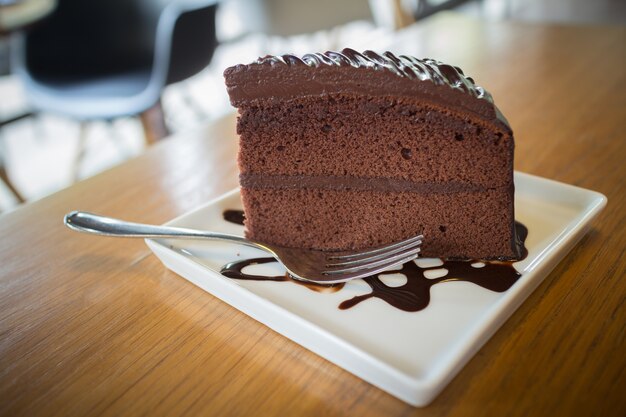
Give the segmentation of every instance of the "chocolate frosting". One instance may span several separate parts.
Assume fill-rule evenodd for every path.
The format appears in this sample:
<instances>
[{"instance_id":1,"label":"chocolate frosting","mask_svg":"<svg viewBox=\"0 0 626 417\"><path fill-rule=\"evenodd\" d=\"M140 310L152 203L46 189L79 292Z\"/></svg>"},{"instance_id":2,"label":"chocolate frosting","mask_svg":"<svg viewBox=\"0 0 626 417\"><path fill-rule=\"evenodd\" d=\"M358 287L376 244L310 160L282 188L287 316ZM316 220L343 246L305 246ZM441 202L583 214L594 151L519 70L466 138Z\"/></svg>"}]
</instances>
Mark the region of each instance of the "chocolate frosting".
<instances>
[{"instance_id":1,"label":"chocolate frosting","mask_svg":"<svg viewBox=\"0 0 626 417\"><path fill-rule=\"evenodd\" d=\"M488 121L495 122L510 132L509 124L494 104L492 96L483 88L476 85L473 79L465 75L460 68L431 59L420 59L404 55L397 56L390 52L381 54L371 51L360 52L347 48L339 52L332 52L308 54L301 57L293 55L267 56L247 65L242 64L227 68L224 73L231 102L236 107L256 104L259 100L272 101L305 96L333 94L414 97L460 111L470 112Z\"/></svg>"}]
</instances>

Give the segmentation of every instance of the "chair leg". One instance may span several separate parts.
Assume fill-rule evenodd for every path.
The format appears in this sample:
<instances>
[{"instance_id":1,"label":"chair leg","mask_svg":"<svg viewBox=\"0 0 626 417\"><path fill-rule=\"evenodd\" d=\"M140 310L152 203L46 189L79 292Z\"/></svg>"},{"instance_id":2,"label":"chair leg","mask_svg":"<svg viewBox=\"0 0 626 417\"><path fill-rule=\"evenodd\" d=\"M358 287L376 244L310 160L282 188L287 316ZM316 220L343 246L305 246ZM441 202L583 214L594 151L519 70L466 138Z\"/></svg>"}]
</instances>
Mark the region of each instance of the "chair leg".
<instances>
[{"instance_id":1,"label":"chair leg","mask_svg":"<svg viewBox=\"0 0 626 417\"><path fill-rule=\"evenodd\" d=\"M80 122L79 129L79 134L77 147L74 155L74 159L72 165L72 182L76 183L79 179L79 173L83 158L86 152L87 132L87 122Z\"/></svg>"},{"instance_id":2,"label":"chair leg","mask_svg":"<svg viewBox=\"0 0 626 417\"><path fill-rule=\"evenodd\" d=\"M16 188L8 176L5 165L5 159L4 144L3 139L0 135L0 182L3 182L14 196L19 203L24 203L25 201L24 197L21 194Z\"/></svg>"},{"instance_id":3,"label":"chair leg","mask_svg":"<svg viewBox=\"0 0 626 417\"><path fill-rule=\"evenodd\" d=\"M140 117L144 131L146 142L149 146L153 144L169 135L169 131L166 125L161 101L159 100L153 107L141 113Z\"/></svg>"},{"instance_id":4,"label":"chair leg","mask_svg":"<svg viewBox=\"0 0 626 417\"><path fill-rule=\"evenodd\" d=\"M25 202L24 198L21 194L15 187L10 180L8 176L5 168L3 164L0 164L0 179L9 189L13 194L20 204Z\"/></svg>"},{"instance_id":5,"label":"chair leg","mask_svg":"<svg viewBox=\"0 0 626 417\"><path fill-rule=\"evenodd\" d=\"M402 0L393 0L392 4L394 15L394 29L400 29L409 25L415 22L415 18L409 9L408 11L406 6ZM417 7L423 6L423 2L419 1L417 3Z\"/></svg>"}]
</instances>

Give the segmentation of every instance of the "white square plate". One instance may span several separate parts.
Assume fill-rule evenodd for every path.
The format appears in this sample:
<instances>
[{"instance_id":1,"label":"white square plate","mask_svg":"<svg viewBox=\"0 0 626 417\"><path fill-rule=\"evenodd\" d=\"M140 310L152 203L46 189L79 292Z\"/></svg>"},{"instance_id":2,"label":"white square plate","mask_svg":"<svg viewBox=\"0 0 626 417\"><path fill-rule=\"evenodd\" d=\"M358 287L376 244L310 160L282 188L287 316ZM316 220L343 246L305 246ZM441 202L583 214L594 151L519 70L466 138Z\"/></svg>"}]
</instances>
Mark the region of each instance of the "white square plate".
<instances>
[{"instance_id":1,"label":"white square plate","mask_svg":"<svg viewBox=\"0 0 626 417\"><path fill-rule=\"evenodd\" d=\"M357 295L370 292L369 286L361 280L353 281L337 292L321 293L290 282L230 280L219 273L221 267L232 261L268 256L262 251L230 243L174 240L147 240L147 244L168 268L203 289L290 339L374 385L415 406L424 406L432 400L539 284L585 233L590 222L606 204L606 197L596 192L521 173L515 173L516 194L515 201L516 219L528 227L529 233L526 243L529 253L526 260L513 264L523 275L510 289L502 293L494 292L468 282L448 282L432 286L430 304L423 311L406 312L393 307L380 299L372 298L346 310L338 309L340 303ZM166 224L242 235L243 227L223 220L224 209L241 209L239 191L235 190ZM251 273L281 275L285 272L276 262L252 267Z\"/></svg>"}]
</instances>

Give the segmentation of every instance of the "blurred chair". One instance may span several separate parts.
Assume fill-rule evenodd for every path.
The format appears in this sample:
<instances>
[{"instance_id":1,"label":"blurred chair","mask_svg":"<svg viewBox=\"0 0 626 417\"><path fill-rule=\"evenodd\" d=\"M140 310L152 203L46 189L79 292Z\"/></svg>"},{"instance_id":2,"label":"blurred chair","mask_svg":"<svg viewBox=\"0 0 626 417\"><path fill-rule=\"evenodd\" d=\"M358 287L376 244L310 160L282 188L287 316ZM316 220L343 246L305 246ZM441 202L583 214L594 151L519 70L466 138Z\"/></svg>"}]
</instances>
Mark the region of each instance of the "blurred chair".
<instances>
[{"instance_id":1,"label":"blurred chair","mask_svg":"<svg viewBox=\"0 0 626 417\"><path fill-rule=\"evenodd\" d=\"M413 0L414 5L413 14L415 20L423 19L440 11L452 9L458 7L469 0Z\"/></svg>"},{"instance_id":2,"label":"blurred chair","mask_svg":"<svg viewBox=\"0 0 626 417\"><path fill-rule=\"evenodd\" d=\"M285 39L296 36L317 34L325 37L324 41L325 45L315 45L311 48L339 49L342 45L338 43L339 31L343 25L355 21L372 20L368 0L317 0L313 1L305 0L227 0L224 6L238 19L238 27L225 29L221 36L227 40L237 40L252 33L265 35L265 45L261 46L261 54L271 54L288 52L293 53L298 51L290 50L277 50L273 47L271 38Z\"/></svg>"},{"instance_id":3,"label":"blurred chair","mask_svg":"<svg viewBox=\"0 0 626 417\"><path fill-rule=\"evenodd\" d=\"M210 62L217 45L215 23L217 0L59 0L57 8L49 17L27 32L14 37L12 61L13 71L23 83L25 92L35 110L65 116L83 122L73 171L76 179L85 144L85 123L94 120L110 121L122 117L140 115L147 142L152 143L168 134L159 100L166 85L187 79L203 70Z\"/></svg>"},{"instance_id":4,"label":"blurred chair","mask_svg":"<svg viewBox=\"0 0 626 417\"><path fill-rule=\"evenodd\" d=\"M456 8L469 0L369 0L370 5L374 19L377 25L386 27L397 30L403 28L440 11Z\"/></svg>"}]
</instances>

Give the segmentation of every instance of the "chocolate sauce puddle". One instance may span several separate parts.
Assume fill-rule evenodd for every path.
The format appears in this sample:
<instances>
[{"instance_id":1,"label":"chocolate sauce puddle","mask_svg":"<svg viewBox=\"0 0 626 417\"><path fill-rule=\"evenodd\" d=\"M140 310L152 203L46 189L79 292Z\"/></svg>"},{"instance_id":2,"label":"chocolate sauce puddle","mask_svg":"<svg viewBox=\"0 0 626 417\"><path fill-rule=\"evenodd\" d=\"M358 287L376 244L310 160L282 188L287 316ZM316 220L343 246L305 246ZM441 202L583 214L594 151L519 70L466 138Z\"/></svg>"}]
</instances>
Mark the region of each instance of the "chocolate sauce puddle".
<instances>
[{"instance_id":1,"label":"chocolate sauce puddle","mask_svg":"<svg viewBox=\"0 0 626 417\"><path fill-rule=\"evenodd\" d=\"M478 268L471 265L477 261L454 261L446 260L441 266L421 268L413 262L405 263L400 270L383 273L363 279L373 289L370 293L354 297L339 304L339 309L348 309L370 298L378 298L401 310L412 312L419 311L427 307L430 302L430 288L438 283L456 281L470 282L495 292L503 292L509 289L521 276L509 262L496 263L492 262L487 263L483 262L484 266ZM380 278L386 274L394 274L397 273L404 274L408 279L404 285L397 287L389 287L382 282ZM448 271L447 275L441 278L431 279L424 277L424 271L442 269L443 267Z\"/></svg>"},{"instance_id":2,"label":"chocolate sauce puddle","mask_svg":"<svg viewBox=\"0 0 626 417\"><path fill-rule=\"evenodd\" d=\"M227 209L229 210L224 210L223 215L223 219L229 222L240 225L244 225L244 222L245 218L243 210Z\"/></svg>"},{"instance_id":3,"label":"chocolate sauce puddle","mask_svg":"<svg viewBox=\"0 0 626 417\"><path fill-rule=\"evenodd\" d=\"M233 262L229 263L223 267L220 272L224 276L235 279L244 280L269 281L290 281L308 288L313 291L327 293L336 292L343 288L345 284L344 283L336 284L320 284L293 279L287 274L275 276L258 275L248 274L243 272L243 269L249 266L274 262L277 262L275 258L271 257L262 257Z\"/></svg>"},{"instance_id":4,"label":"chocolate sauce puddle","mask_svg":"<svg viewBox=\"0 0 626 417\"><path fill-rule=\"evenodd\" d=\"M370 298L379 298L394 307L407 312L414 312L422 310L430 304L430 291L432 286L440 283L457 281L469 282L495 292L505 292L515 284L521 275L513 266L514 261L446 260L442 260L442 265L425 267L420 267L414 262L405 263L400 270L388 271L362 279L371 287L371 292L351 298L340 303L339 309L346 310ZM264 276L244 273L243 269L252 265L278 262L272 257L263 257L232 262L224 266L221 270L221 274L232 279L245 280L290 281L306 287L316 292L337 292L343 288L344 284L325 285L305 282L293 279L286 274L278 276ZM407 276L407 282L403 285L395 287L387 286L380 277L399 273ZM524 245L528 232L527 228L517 221L515 225L519 245L524 258L528 252ZM224 219L239 224L243 224L243 212L236 210L226 210L224 214ZM447 269L447 273L444 277L429 279L424 276L425 271ZM227 216L227 212L234 213Z\"/></svg>"}]
</instances>

